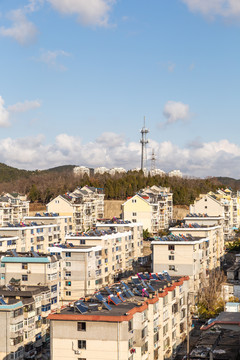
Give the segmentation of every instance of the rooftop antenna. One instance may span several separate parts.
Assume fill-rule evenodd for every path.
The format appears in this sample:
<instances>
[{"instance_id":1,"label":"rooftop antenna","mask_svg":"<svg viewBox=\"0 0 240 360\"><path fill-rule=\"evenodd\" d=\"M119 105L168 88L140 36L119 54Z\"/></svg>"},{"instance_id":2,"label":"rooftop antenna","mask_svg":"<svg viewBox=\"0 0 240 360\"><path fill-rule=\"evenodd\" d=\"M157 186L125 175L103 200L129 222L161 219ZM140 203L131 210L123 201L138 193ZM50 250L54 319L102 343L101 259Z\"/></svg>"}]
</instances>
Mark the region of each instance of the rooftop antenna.
<instances>
[{"instance_id":1,"label":"rooftop antenna","mask_svg":"<svg viewBox=\"0 0 240 360\"><path fill-rule=\"evenodd\" d=\"M147 135L149 132L149 131L145 126L145 115L144 117L144 125L142 129L140 130L141 136L140 142L141 144L141 170L144 171L145 166L147 158L146 145L148 144Z\"/></svg>"},{"instance_id":2,"label":"rooftop antenna","mask_svg":"<svg viewBox=\"0 0 240 360\"><path fill-rule=\"evenodd\" d=\"M156 169L156 156L154 150L155 149L152 149L151 164L151 174L155 174L154 173Z\"/></svg>"}]
</instances>

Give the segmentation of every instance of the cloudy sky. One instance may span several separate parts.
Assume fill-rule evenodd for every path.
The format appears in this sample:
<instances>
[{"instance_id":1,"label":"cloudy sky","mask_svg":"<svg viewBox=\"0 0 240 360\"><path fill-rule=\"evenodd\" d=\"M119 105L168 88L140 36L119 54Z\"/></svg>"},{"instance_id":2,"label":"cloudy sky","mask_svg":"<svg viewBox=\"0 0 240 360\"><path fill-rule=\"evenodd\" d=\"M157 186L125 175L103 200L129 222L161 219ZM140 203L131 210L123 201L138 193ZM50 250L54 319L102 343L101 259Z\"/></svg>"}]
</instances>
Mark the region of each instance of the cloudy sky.
<instances>
[{"instance_id":1,"label":"cloudy sky","mask_svg":"<svg viewBox=\"0 0 240 360\"><path fill-rule=\"evenodd\" d=\"M240 178L240 93L239 89L240 71L240 0L57 0L2 0L0 10L0 161L9 165L27 169L42 169L65 164L132 168L140 166L140 156L139 131L146 115L146 124L150 131L148 148L149 158L153 148L157 157L156 166L166 171L179 168L186 175L205 177L219 175Z\"/></svg>"}]
</instances>

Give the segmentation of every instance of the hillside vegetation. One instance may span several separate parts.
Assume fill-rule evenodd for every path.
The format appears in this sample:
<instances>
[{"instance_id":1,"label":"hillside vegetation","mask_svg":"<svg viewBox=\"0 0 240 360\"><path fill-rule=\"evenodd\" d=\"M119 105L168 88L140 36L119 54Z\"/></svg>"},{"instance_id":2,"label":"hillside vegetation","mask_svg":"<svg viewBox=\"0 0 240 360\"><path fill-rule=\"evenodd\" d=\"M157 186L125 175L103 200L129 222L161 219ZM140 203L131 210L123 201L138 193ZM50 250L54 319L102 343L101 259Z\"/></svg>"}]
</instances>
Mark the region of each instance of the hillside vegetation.
<instances>
[{"instance_id":1,"label":"hillside vegetation","mask_svg":"<svg viewBox=\"0 0 240 360\"><path fill-rule=\"evenodd\" d=\"M0 171L0 193L16 191L22 193L28 194L29 200L36 202L46 203L56 196L73 190L78 186L90 185L95 187L104 188L105 196L106 199L116 199L123 200L130 196L134 195L139 189L156 184L156 185L170 187L174 195L174 204L185 205L190 205L200 193L204 193L217 188L222 185L216 178L204 179L185 179L156 176L152 177L146 177L140 172L129 171L127 174L119 175L112 177L108 174L100 175L98 174L93 177L84 176L83 178L74 177L72 170L74 166L64 166L42 171L29 171L12 168L2 164Z\"/></svg>"}]
</instances>

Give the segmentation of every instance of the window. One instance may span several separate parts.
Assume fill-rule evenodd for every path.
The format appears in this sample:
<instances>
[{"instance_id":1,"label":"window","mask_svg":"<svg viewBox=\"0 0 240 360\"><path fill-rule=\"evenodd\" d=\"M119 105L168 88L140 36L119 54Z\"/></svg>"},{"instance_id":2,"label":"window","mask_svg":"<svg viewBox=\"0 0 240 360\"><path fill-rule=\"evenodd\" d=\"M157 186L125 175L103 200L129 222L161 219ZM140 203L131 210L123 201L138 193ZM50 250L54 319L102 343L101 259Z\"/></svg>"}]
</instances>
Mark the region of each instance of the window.
<instances>
[{"instance_id":1,"label":"window","mask_svg":"<svg viewBox=\"0 0 240 360\"><path fill-rule=\"evenodd\" d=\"M174 260L174 256L173 255L169 255L169 260Z\"/></svg>"},{"instance_id":2,"label":"window","mask_svg":"<svg viewBox=\"0 0 240 360\"><path fill-rule=\"evenodd\" d=\"M22 263L22 269L23 269L27 270L28 268L28 264L26 264Z\"/></svg>"},{"instance_id":3,"label":"window","mask_svg":"<svg viewBox=\"0 0 240 360\"><path fill-rule=\"evenodd\" d=\"M78 358L78 360L86 360L86 358Z\"/></svg>"},{"instance_id":4,"label":"window","mask_svg":"<svg viewBox=\"0 0 240 360\"><path fill-rule=\"evenodd\" d=\"M137 214L138 213L134 212L133 211L132 216L137 216Z\"/></svg>"},{"instance_id":5,"label":"window","mask_svg":"<svg viewBox=\"0 0 240 360\"><path fill-rule=\"evenodd\" d=\"M78 340L78 348L81 349L86 349L86 340Z\"/></svg>"},{"instance_id":6,"label":"window","mask_svg":"<svg viewBox=\"0 0 240 360\"><path fill-rule=\"evenodd\" d=\"M71 277L71 271L67 271L65 275L67 277Z\"/></svg>"},{"instance_id":7,"label":"window","mask_svg":"<svg viewBox=\"0 0 240 360\"><path fill-rule=\"evenodd\" d=\"M71 296L71 291L66 291L66 296Z\"/></svg>"},{"instance_id":8,"label":"window","mask_svg":"<svg viewBox=\"0 0 240 360\"><path fill-rule=\"evenodd\" d=\"M77 330L80 331L86 331L86 322L78 322L77 325Z\"/></svg>"},{"instance_id":9,"label":"window","mask_svg":"<svg viewBox=\"0 0 240 360\"><path fill-rule=\"evenodd\" d=\"M169 270L175 271L176 270L175 265L169 265Z\"/></svg>"},{"instance_id":10,"label":"window","mask_svg":"<svg viewBox=\"0 0 240 360\"><path fill-rule=\"evenodd\" d=\"M132 331L133 329L133 320L132 318L129 322L128 320L128 331Z\"/></svg>"},{"instance_id":11,"label":"window","mask_svg":"<svg viewBox=\"0 0 240 360\"><path fill-rule=\"evenodd\" d=\"M132 203L136 203L137 202L136 199L132 199Z\"/></svg>"},{"instance_id":12,"label":"window","mask_svg":"<svg viewBox=\"0 0 240 360\"><path fill-rule=\"evenodd\" d=\"M175 245L168 245L168 250L175 250Z\"/></svg>"},{"instance_id":13,"label":"window","mask_svg":"<svg viewBox=\"0 0 240 360\"><path fill-rule=\"evenodd\" d=\"M65 284L67 286L71 286L71 281L66 281Z\"/></svg>"},{"instance_id":14,"label":"window","mask_svg":"<svg viewBox=\"0 0 240 360\"><path fill-rule=\"evenodd\" d=\"M71 262L66 262L66 267L71 267Z\"/></svg>"},{"instance_id":15,"label":"window","mask_svg":"<svg viewBox=\"0 0 240 360\"><path fill-rule=\"evenodd\" d=\"M28 281L28 275L22 275L22 281Z\"/></svg>"},{"instance_id":16,"label":"window","mask_svg":"<svg viewBox=\"0 0 240 360\"><path fill-rule=\"evenodd\" d=\"M71 257L71 252L66 252L66 256L65 254L66 257Z\"/></svg>"},{"instance_id":17,"label":"window","mask_svg":"<svg viewBox=\"0 0 240 360\"><path fill-rule=\"evenodd\" d=\"M137 222L136 219L132 219L132 222L135 223Z\"/></svg>"}]
</instances>

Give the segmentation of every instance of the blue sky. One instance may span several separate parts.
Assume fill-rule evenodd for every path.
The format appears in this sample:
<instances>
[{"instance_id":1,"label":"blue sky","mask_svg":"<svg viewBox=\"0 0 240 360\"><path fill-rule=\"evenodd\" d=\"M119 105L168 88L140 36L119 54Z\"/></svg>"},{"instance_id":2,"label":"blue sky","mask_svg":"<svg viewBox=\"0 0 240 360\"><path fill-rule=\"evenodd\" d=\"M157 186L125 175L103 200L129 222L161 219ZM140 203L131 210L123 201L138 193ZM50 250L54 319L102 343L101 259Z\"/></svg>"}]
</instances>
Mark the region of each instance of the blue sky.
<instances>
[{"instance_id":1,"label":"blue sky","mask_svg":"<svg viewBox=\"0 0 240 360\"><path fill-rule=\"evenodd\" d=\"M239 84L240 51L239 47L240 27L240 0L129 0L2 0L0 10L0 140L0 161L19 168L40 169L66 164L134 168L140 165L139 130L146 115L146 125L150 129L148 153L154 149L157 156L157 167L167 171L179 168L184 174L202 177L216 175L240 177L240 147L238 134L240 129Z\"/></svg>"}]
</instances>

